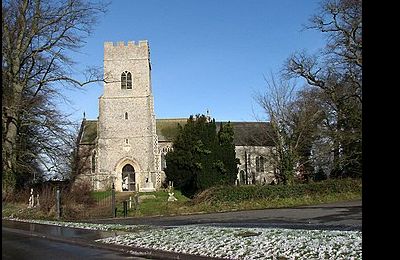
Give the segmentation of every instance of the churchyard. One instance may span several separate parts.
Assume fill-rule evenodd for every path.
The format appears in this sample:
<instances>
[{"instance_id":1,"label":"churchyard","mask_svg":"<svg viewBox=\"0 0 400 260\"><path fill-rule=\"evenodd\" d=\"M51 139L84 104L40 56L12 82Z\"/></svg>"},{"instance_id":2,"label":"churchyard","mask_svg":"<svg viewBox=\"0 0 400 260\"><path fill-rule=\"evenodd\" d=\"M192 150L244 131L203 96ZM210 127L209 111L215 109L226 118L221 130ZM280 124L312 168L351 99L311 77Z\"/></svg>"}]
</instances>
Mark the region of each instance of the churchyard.
<instances>
[{"instance_id":1,"label":"churchyard","mask_svg":"<svg viewBox=\"0 0 400 260\"><path fill-rule=\"evenodd\" d=\"M361 199L362 180L346 179L340 180L329 180L304 184L298 184L290 186L274 185L221 186L208 189L200 193L192 199L186 197L178 190L172 190L173 196L177 201L169 201L171 190L165 189L154 192L139 193L131 192L115 192L115 212L112 211L111 191L94 192L87 188L83 187L72 192L62 191L60 195L61 199L60 203L61 213L60 220L73 220L105 218L118 217L124 217L124 201L126 201L126 217L161 216L219 212L288 207L326 203ZM40 196L36 192L32 197L29 189L24 193L16 194L14 199L3 202L2 215L8 217L31 218L53 220L57 219L56 187L41 190ZM36 201L39 197L39 205Z\"/></svg>"},{"instance_id":2,"label":"churchyard","mask_svg":"<svg viewBox=\"0 0 400 260\"><path fill-rule=\"evenodd\" d=\"M79 190L80 204L74 198L74 194L61 194L61 217L57 219L57 206L53 195L53 204L46 200L46 192L42 194L42 202L37 203L37 196L28 191L23 201L3 203L3 218L17 221L93 230L98 230L106 232L113 231L114 235L95 240L96 243L131 247L133 252L138 248L153 250L161 250L170 252L229 259L258 259L262 258L281 259L362 259L362 232L357 230L327 230L307 229L227 227L203 225L191 225L167 227L147 225L97 224L95 218L113 219L109 201L112 193L108 191L98 192L89 192L89 197L85 198L85 193ZM341 180L328 180L319 182L289 186L275 185L255 186L234 186L216 187L207 190L190 199L181 194L180 190L165 189L155 192L140 193L128 192L115 192L116 218L121 219L127 217L132 218L148 216L171 216L218 212L236 211L254 209L276 208L354 200L361 200L362 180L343 179ZM122 209L125 201L127 213Z\"/></svg>"}]
</instances>

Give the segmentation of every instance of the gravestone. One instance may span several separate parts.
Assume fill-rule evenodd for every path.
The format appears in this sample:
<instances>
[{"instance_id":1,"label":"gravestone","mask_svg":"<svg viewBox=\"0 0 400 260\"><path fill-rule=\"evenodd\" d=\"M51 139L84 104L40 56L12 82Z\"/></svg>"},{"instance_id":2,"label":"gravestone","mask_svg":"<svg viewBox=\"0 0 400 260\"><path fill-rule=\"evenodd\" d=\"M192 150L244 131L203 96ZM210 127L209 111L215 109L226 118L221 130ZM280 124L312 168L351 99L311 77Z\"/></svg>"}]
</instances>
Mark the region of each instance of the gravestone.
<instances>
[{"instance_id":1,"label":"gravestone","mask_svg":"<svg viewBox=\"0 0 400 260\"><path fill-rule=\"evenodd\" d=\"M34 201L33 188L31 188L30 191L30 195L28 204L28 208L33 208L34 206Z\"/></svg>"},{"instance_id":2,"label":"gravestone","mask_svg":"<svg viewBox=\"0 0 400 260\"><path fill-rule=\"evenodd\" d=\"M174 197L174 193L172 192L168 192L169 198L168 196L168 201L176 201L178 200Z\"/></svg>"},{"instance_id":3,"label":"gravestone","mask_svg":"<svg viewBox=\"0 0 400 260\"><path fill-rule=\"evenodd\" d=\"M177 200L174 196L173 188L173 184L171 182L170 185L168 188L168 193L169 197L168 198L168 202L173 201L177 201Z\"/></svg>"},{"instance_id":4,"label":"gravestone","mask_svg":"<svg viewBox=\"0 0 400 260\"><path fill-rule=\"evenodd\" d=\"M152 192L156 190L154 187L154 185L152 181L151 180L150 171L148 175L149 176L147 176L144 184L141 190L143 192Z\"/></svg>"}]
</instances>

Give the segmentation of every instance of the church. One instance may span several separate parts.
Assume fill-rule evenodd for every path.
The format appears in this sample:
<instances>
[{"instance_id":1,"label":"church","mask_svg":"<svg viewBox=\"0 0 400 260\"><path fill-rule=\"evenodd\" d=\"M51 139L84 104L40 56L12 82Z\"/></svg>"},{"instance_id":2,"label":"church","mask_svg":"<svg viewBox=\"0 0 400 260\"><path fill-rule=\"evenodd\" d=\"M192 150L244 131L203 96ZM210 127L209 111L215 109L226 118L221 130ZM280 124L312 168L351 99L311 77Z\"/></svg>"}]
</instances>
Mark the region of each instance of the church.
<instances>
[{"instance_id":1,"label":"church","mask_svg":"<svg viewBox=\"0 0 400 260\"><path fill-rule=\"evenodd\" d=\"M166 178L164 171L166 166L165 155L173 149L173 141L178 132L178 125L183 126L186 122L186 118L157 119L154 112L154 104L151 81L151 72L150 49L147 40L135 42L131 41L126 43L122 42L115 43L109 42L104 42L104 90L103 95L99 97L99 115L97 120L91 120L83 118L77 141L79 163L76 181L87 181L94 190L107 190L113 185L117 191L131 191L150 192L160 189L164 184ZM230 122L233 127L236 156L240 161L238 168L237 184L269 184L275 181L275 169L271 154L274 148L273 141L269 137L270 125L265 122ZM228 122L217 122L217 126L223 124Z\"/></svg>"}]
</instances>

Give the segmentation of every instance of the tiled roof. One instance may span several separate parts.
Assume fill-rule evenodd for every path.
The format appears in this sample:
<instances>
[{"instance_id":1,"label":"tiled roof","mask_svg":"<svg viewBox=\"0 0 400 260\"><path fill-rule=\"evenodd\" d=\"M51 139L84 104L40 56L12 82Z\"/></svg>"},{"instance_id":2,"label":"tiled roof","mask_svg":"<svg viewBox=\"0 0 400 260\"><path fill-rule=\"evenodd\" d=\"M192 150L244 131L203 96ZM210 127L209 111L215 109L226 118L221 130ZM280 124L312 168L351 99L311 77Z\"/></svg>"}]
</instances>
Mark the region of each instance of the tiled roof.
<instances>
[{"instance_id":1,"label":"tiled roof","mask_svg":"<svg viewBox=\"0 0 400 260\"><path fill-rule=\"evenodd\" d=\"M97 120L84 120L82 123L83 130L82 128L82 133L80 141L80 144L95 144L96 139L97 135Z\"/></svg>"},{"instance_id":2,"label":"tiled roof","mask_svg":"<svg viewBox=\"0 0 400 260\"><path fill-rule=\"evenodd\" d=\"M234 132L234 142L236 146L273 146L274 144L271 135L272 132L269 123L263 122L231 122ZM184 126L187 122L187 118L175 118L171 119L156 119L156 131L159 141L168 141L172 142L178 133L179 130L178 125ZM80 143L83 144L95 144L97 133L97 120L85 120L81 123L83 128ZM216 122L217 126L217 131L219 130L221 123L225 126L228 122Z\"/></svg>"},{"instance_id":3,"label":"tiled roof","mask_svg":"<svg viewBox=\"0 0 400 260\"><path fill-rule=\"evenodd\" d=\"M175 118L171 119L156 119L156 131L158 138L159 141L171 141L175 138L178 133L179 127L178 129L178 125L181 125L182 127L187 123L187 119L185 118Z\"/></svg>"},{"instance_id":4,"label":"tiled roof","mask_svg":"<svg viewBox=\"0 0 400 260\"><path fill-rule=\"evenodd\" d=\"M272 131L269 123L265 122L231 122L234 132L234 142L235 146L275 146L271 135ZM217 122L217 131L219 130L221 122ZM223 124L227 124L227 122L222 122Z\"/></svg>"},{"instance_id":5,"label":"tiled roof","mask_svg":"<svg viewBox=\"0 0 400 260\"><path fill-rule=\"evenodd\" d=\"M230 122L233 127L234 133L234 142L236 146L275 146L271 136L272 131L271 130L269 123L263 122ZM178 133L178 123L182 126L186 125L187 119L185 118L179 118L175 119L156 119L157 130L157 134L160 141L172 141ZM217 131L219 130L221 123L224 125L228 123L228 122L216 122L217 127Z\"/></svg>"}]
</instances>

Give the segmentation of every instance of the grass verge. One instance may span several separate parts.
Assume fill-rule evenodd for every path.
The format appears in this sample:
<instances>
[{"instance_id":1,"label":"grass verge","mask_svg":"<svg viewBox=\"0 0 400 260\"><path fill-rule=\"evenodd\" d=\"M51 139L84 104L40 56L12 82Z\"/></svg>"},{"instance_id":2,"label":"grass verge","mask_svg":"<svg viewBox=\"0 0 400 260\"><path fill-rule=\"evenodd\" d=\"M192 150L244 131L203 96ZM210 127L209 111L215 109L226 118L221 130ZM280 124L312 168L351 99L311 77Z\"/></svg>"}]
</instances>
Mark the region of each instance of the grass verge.
<instances>
[{"instance_id":1,"label":"grass verge","mask_svg":"<svg viewBox=\"0 0 400 260\"><path fill-rule=\"evenodd\" d=\"M356 180L347 179L343 180L329 180L316 183L304 184L299 184L291 186L276 185L258 186L233 186L215 187L201 193L192 200L182 195L178 189L173 192L178 201L168 202L168 192L164 190L148 193L138 193L139 204L134 204L135 192L116 192L116 199L117 217L123 217L123 201L128 201L131 199L131 209L128 202L128 217L161 216L219 212L288 207L311 205L343 201L360 200L361 196L362 185L361 180ZM92 192L90 196L97 202L77 207L75 204L71 213L71 206L65 208L65 213L64 220L72 220L92 218L107 218L112 217L111 200L110 196L111 192ZM44 214L40 208L28 209L26 203L3 203L2 213L4 217L11 216L23 218L52 219L56 218L54 214Z\"/></svg>"}]
</instances>

